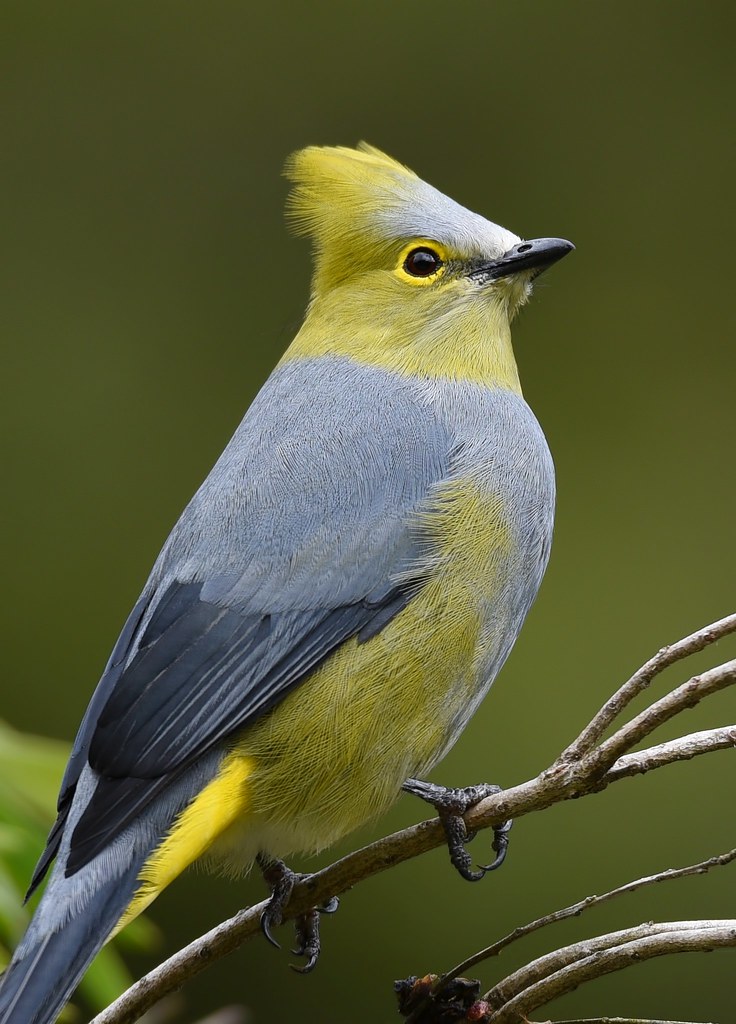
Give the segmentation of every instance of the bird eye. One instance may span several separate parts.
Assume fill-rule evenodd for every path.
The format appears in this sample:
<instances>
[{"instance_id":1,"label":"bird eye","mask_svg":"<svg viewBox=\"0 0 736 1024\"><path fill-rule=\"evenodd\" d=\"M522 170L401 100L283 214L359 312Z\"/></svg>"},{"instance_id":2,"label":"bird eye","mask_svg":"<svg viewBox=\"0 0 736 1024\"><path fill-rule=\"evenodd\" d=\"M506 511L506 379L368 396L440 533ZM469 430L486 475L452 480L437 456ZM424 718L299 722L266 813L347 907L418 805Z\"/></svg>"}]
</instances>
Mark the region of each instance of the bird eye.
<instances>
[{"instance_id":1,"label":"bird eye","mask_svg":"<svg viewBox=\"0 0 736 1024\"><path fill-rule=\"evenodd\" d=\"M434 250L426 247L419 247L410 251L406 257L404 264L405 271L412 276L420 278L425 278L430 276L437 272L443 265L441 258Z\"/></svg>"}]
</instances>

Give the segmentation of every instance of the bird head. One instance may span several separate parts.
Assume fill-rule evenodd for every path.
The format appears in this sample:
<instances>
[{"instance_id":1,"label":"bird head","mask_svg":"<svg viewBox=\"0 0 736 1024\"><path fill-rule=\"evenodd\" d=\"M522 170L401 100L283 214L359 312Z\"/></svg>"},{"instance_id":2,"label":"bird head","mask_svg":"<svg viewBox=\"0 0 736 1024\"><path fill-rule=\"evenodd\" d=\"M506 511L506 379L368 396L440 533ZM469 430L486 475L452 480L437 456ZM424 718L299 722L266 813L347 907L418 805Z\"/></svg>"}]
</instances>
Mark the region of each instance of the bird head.
<instances>
[{"instance_id":1,"label":"bird head","mask_svg":"<svg viewBox=\"0 0 736 1024\"><path fill-rule=\"evenodd\" d=\"M411 372L470 377L518 377L510 348L509 324L520 307L529 298L534 277L574 247L563 239L547 238L524 241L506 229L459 205L380 150L361 142L356 149L341 147L308 147L291 156L284 171L293 184L286 211L297 233L310 235L315 251L311 301L302 342L303 355L315 344L320 354L332 351Z\"/></svg>"}]
</instances>

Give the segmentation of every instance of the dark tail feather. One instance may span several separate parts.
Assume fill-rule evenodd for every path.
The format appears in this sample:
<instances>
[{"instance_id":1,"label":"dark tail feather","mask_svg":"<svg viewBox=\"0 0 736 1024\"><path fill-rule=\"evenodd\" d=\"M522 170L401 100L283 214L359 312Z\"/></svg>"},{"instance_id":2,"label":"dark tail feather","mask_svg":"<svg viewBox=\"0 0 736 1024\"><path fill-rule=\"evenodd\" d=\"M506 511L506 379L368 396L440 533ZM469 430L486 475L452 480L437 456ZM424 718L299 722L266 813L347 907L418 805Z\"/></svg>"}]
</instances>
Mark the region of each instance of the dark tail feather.
<instances>
[{"instance_id":1,"label":"dark tail feather","mask_svg":"<svg viewBox=\"0 0 736 1024\"><path fill-rule=\"evenodd\" d=\"M71 919L60 931L44 935L34 919L23 943L23 956L14 958L0 980L0 1024L51 1024L73 992L85 970L119 920L130 901L137 885L139 865L137 861L123 876L104 883L81 914Z\"/></svg>"}]
</instances>

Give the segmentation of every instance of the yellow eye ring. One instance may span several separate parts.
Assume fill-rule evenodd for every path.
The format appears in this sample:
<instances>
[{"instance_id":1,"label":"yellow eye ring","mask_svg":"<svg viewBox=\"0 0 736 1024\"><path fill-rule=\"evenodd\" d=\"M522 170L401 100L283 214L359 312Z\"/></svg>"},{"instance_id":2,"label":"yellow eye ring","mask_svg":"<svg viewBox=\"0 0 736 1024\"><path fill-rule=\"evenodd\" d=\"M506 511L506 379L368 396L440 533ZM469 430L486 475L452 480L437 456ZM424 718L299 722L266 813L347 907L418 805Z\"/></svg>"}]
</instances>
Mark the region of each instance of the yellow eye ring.
<instances>
[{"instance_id":1,"label":"yellow eye ring","mask_svg":"<svg viewBox=\"0 0 736 1024\"><path fill-rule=\"evenodd\" d=\"M404 281L416 285L433 284L444 271L446 262L444 250L432 241L416 240L406 247L401 253L397 272Z\"/></svg>"}]
</instances>

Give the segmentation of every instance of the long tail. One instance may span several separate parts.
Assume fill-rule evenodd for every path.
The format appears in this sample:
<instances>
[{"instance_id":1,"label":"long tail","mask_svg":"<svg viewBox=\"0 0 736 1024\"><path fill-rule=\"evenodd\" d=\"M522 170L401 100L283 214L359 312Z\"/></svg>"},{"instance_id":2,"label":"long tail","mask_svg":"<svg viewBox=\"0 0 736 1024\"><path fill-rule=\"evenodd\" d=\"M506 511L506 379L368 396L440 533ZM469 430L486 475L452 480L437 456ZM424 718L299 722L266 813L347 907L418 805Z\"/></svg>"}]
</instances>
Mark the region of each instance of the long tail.
<instances>
[{"instance_id":1,"label":"long tail","mask_svg":"<svg viewBox=\"0 0 736 1024\"><path fill-rule=\"evenodd\" d=\"M0 981L0 1024L50 1024L71 995L88 965L104 943L127 907L136 888L140 862L136 861L125 873L102 884L80 915L71 918L61 930L51 932L46 928L43 916L34 918L21 946Z\"/></svg>"},{"instance_id":2,"label":"long tail","mask_svg":"<svg viewBox=\"0 0 736 1024\"><path fill-rule=\"evenodd\" d=\"M251 760L235 751L224 758L221 751L213 750L157 795L128 828L104 847L93 859L67 877L64 869L69 860L72 831L96 786L96 777L88 766L82 773L69 817L62 834L54 869L36 913L8 968L0 980L0 1024L51 1024L70 996L90 962L111 934L139 913L190 864L207 851L215 840L242 814L247 804L247 781L251 771Z\"/></svg>"}]
</instances>

